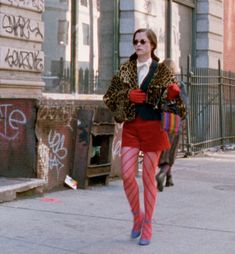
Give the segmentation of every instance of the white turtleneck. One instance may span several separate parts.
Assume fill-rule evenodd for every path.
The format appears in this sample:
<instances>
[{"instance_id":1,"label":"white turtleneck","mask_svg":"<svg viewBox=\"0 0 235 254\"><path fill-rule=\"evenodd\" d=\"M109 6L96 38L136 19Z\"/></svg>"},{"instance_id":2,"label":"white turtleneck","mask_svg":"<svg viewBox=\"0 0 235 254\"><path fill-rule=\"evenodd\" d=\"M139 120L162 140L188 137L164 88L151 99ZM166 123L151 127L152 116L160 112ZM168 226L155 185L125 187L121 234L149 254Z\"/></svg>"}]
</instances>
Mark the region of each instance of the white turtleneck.
<instances>
[{"instance_id":1,"label":"white turtleneck","mask_svg":"<svg viewBox=\"0 0 235 254\"><path fill-rule=\"evenodd\" d=\"M138 82L139 87L142 83L147 74L148 74L150 66L152 62L152 58L150 58L144 62L139 62L137 58L137 68Z\"/></svg>"}]
</instances>

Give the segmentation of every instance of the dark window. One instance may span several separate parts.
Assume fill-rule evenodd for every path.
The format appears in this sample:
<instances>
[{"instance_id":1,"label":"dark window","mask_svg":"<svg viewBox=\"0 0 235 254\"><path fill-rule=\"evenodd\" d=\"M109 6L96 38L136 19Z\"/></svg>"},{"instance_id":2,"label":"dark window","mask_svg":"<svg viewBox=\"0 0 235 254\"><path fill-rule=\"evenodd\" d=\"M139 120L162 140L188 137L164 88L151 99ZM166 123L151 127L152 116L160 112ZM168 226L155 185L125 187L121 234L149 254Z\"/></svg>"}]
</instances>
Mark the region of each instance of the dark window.
<instances>
[{"instance_id":1,"label":"dark window","mask_svg":"<svg viewBox=\"0 0 235 254\"><path fill-rule=\"evenodd\" d=\"M87 8L88 5L87 0L81 0L81 4L82 6L86 6Z\"/></svg>"},{"instance_id":2,"label":"dark window","mask_svg":"<svg viewBox=\"0 0 235 254\"><path fill-rule=\"evenodd\" d=\"M196 2L195 0L174 0L174 2L184 5L194 8L195 8Z\"/></svg>"},{"instance_id":3,"label":"dark window","mask_svg":"<svg viewBox=\"0 0 235 254\"><path fill-rule=\"evenodd\" d=\"M97 0L96 5L97 3L97 11L100 11L100 0Z\"/></svg>"},{"instance_id":4,"label":"dark window","mask_svg":"<svg viewBox=\"0 0 235 254\"><path fill-rule=\"evenodd\" d=\"M117 25L118 19L119 8L116 1L104 0L79 0L75 1L65 0L46 0L45 3L45 10L42 15L43 22L45 23L44 30L44 40L42 48L44 52L44 64L43 79L45 82L44 92L53 93L70 93L74 92L84 94L102 94L106 91L113 74L116 72L119 64L119 44L118 37L119 30ZM94 150L98 152L99 143ZM111 13L114 18L110 19Z\"/></svg>"},{"instance_id":5,"label":"dark window","mask_svg":"<svg viewBox=\"0 0 235 254\"><path fill-rule=\"evenodd\" d=\"M69 22L66 20L59 20L58 27L58 43L61 45L67 45L68 43L68 36Z\"/></svg>"},{"instance_id":6,"label":"dark window","mask_svg":"<svg viewBox=\"0 0 235 254\"><path fill-rule=\"evenodd\" d=\"M82 23L83 37L83 44L85 45L89 45L90 44L89 29L89 25L84 23Z\"/></svg>"}]
</instances>

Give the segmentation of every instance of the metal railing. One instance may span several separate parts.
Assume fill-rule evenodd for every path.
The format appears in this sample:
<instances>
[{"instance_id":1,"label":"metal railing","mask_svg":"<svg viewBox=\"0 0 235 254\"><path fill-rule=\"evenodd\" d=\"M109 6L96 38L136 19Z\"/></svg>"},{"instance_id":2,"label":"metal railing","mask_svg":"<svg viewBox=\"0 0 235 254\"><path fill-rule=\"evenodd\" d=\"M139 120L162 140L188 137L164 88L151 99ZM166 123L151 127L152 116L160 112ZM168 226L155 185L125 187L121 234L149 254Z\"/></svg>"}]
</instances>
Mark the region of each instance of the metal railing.
<instances>
[{"instance_id":1,"label":"metal railing","mask_svg":"<svg viewBox=\"0 0 235 254\"><path fill-rule=\"evenodd\" d=\"M235 73L222 71L220 67L220 61L218 61L218 69L198 68L189 68L190 64L189 62L187 72L186 74L181 74L181 78L187 85L189 101L187 118L184 124L184 129L182 137L181 148L187 156L209 148L219 146L222 150L227 145L235 143Z\"/></svg>"}]
</instances>

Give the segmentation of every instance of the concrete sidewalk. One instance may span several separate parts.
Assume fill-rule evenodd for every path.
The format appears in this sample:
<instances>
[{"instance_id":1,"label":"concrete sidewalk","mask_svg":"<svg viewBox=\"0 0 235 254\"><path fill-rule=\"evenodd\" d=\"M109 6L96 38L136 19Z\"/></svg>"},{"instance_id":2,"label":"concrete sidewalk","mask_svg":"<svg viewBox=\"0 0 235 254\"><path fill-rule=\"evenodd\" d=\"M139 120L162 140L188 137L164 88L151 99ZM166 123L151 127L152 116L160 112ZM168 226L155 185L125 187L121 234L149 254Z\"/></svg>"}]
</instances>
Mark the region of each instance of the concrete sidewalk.
<instances>
[{"instance_id":1,"label":"concrete sidewalk","mask_svg":"<svg viewBox=\"0 0 235 254\"><path fill-rule=\"evenodd\" d=\"M0 216L1 220L0 235L0 254L22 254L20 253L43 254L67 254L71 253L84 254L141 254L231 254L235 252L235 151L223 153L209 153L202 157L178 159L174 168L174 187L165 188L163 192L159 193L157 206L154 218L153 235L152 243L148 246L139 246L136 240L130 240L129 236L132 225L132 220L120 180L111 181L108 186L96 186L86 190L78 190L64 189L60 191L44 194L44 196L33 197L0 204ZM144 189L141 184L141 193ZM140 183L142 178L137 178Z\"/></svg>"}]
</instances>

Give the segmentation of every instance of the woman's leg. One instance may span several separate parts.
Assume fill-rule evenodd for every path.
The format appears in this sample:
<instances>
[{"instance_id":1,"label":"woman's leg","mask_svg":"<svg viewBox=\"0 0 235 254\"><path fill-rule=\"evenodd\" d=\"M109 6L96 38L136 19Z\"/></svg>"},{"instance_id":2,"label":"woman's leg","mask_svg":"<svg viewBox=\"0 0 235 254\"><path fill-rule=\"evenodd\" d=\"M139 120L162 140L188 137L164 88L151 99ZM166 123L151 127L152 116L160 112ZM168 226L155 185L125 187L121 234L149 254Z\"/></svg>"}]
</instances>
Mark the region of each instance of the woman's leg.
<instances>
[{"instance_id":1,"label":"woman's leg","mask_svg":"<svg viewBox=\"0 0 235 254\"><path fill-rule=\"evenodd\" d=\"M162 192L164 188L164 185L166 177L170 168L170 165L167 163L163 163L165 164L162 164L159 166L160 170L158 174L156 175L157 187L160 192Z\"/></svg>"},{"instance_id":2,"label":"woman's leg","mask_svg":"<svg viewBox=\"0 0 235 254\"><path fill-rule=\"evenodd\" d=\"M128 147L122 147L121 154L121 174L122 176L125 193L131 208L134 218L134 225L131 233L131 237L134 238L138 237L140 235L141 231L143 216L140 209L139 194L139 188L138 184L136 180L137 166L139 153L139 149L138 148Z\"/></svg>"},{"instance_id":3,"label":"woman's leg","mask_svg":"<svg viewBox=\"0 0 235 254\"><path fill-rule=\"evenodd\" d=\"M167 173L166 178L166 182L165 186L168 187L175 185L174 184L171 172L171 167L170 167Z\"/></svg>"},{"instance_id":4,"label":"woman's leg","mask_svg":"<svg viewBox=\"0 0 235 254\"><path fill-rule=\"evenodd\" d=\"M155 207L157 192L155 177L155 173L157 168L158 162L161 153L160 151L158 152L148 152L144 154L143 165L143 174L142 174L144 189L144 197L145 217L142 232L141 238L139 244L143 245L147 245L149 244L152 237L152 219Z\"/></svg>"},{"instance_id":5,"label":"woman's leg","mask_svg":"<svg viewBox=\"0 0 235 254\"><path fill-rule=\"evenodd\" d=\"M169 168L167 172L166 179L166 184L165 186L167 187L172 186L174 185L172 177L172 167L175 161L177 155L177 151L180 139L180 135L178 134L176 135L174 135L171 142L171 147L169 157Z\"/></svg>"}]
</instances>

